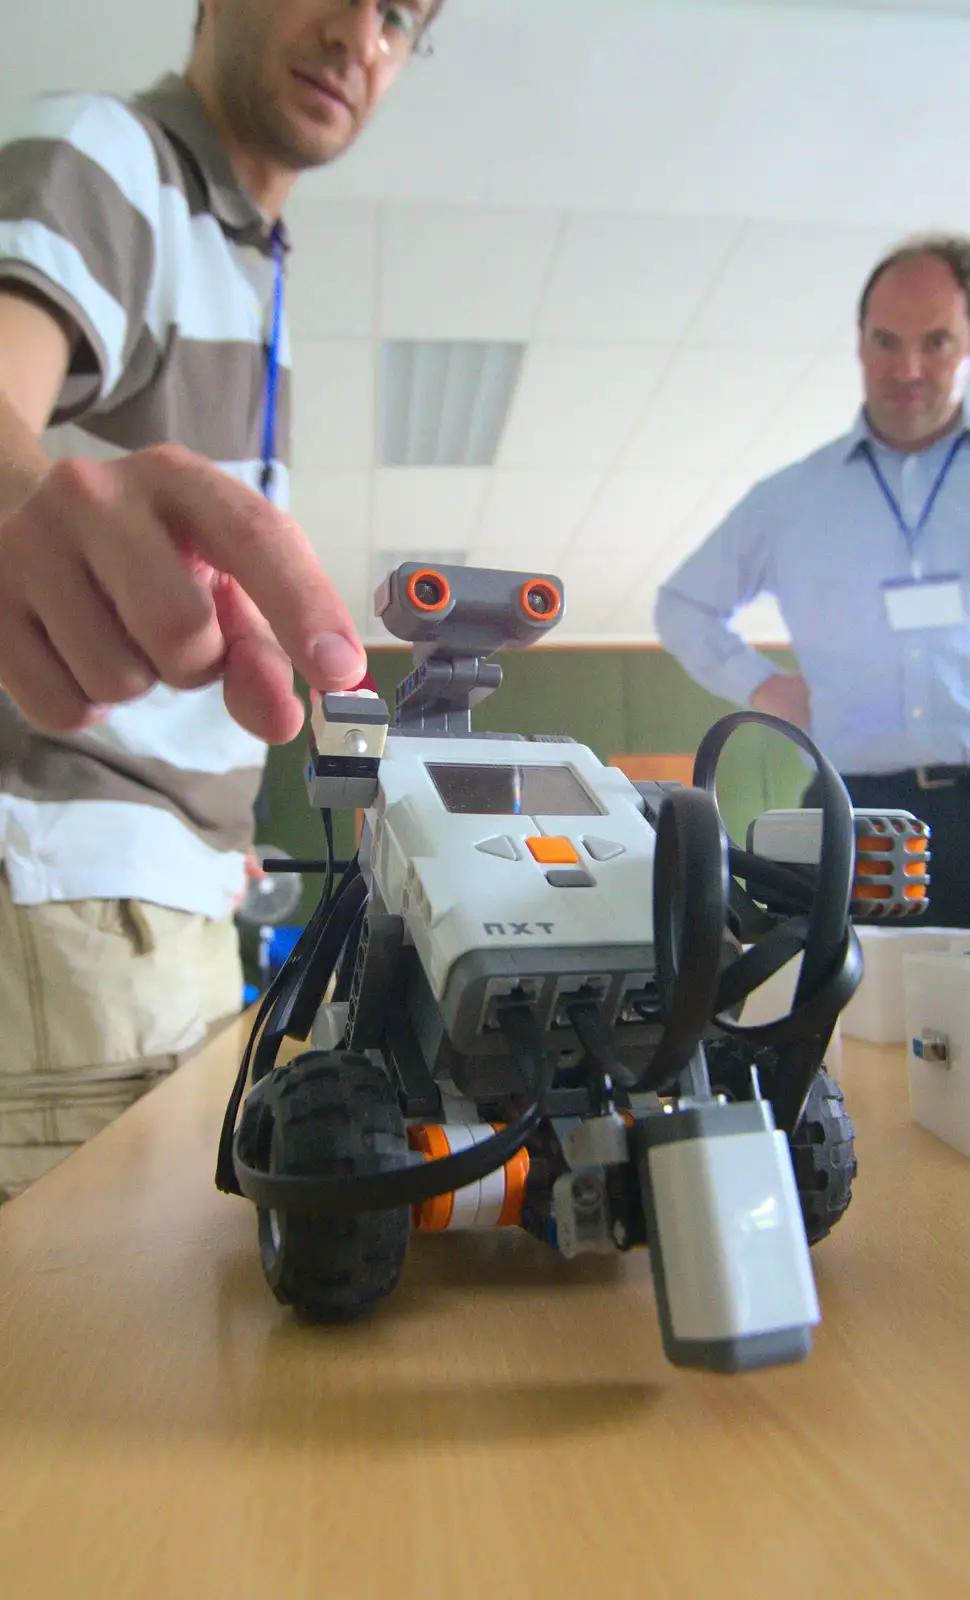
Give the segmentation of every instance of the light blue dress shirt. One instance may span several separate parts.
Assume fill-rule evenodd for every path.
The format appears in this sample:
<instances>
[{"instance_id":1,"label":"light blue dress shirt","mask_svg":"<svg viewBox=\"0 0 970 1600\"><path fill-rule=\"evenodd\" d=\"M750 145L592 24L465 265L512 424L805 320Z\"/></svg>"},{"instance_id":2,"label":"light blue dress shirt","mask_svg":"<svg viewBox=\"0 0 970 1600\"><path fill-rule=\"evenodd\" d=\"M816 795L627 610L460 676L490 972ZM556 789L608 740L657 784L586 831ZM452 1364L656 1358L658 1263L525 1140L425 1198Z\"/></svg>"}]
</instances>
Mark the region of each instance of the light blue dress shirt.
<instances>
[{"instance_id":1,"label":"light blue dress shirt","mask_svg":"<svg viewBox=\"0 0 970 1600\"><path fill-rule=\"evenodd\" d=\"M910 549L866 456L871 448L908 528L917 526L956 436L953 432L922 451L904 455L875 440L862 413L850 433L756 485L659 591L655 620L662 642L696 680L716 694L746 706L756 688L778 669L763 655L742 641L729 625L738 609L764 592L776 596L812 699L812 736L840 772L873 774L924 765L970 763L970 623L896 633L889 625L881 584L911 575ZM924 574L959 573L965 614L970 619L970 416L965 412L960 429L963 439L914 551Z\"/></svg>"}]
</instances>

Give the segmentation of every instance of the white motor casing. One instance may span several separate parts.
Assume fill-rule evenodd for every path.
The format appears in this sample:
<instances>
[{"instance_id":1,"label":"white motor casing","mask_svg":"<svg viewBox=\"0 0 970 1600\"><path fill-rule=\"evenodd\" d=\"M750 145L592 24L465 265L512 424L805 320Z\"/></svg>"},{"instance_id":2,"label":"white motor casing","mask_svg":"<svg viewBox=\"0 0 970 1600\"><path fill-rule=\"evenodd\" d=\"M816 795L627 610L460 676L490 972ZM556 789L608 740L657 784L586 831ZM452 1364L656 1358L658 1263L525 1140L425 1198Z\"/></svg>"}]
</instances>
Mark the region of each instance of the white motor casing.
<instances>
[{"instance_id":1,"label":"white motor casing","mask_svg":"<svg viewBox=\"0 0 970 1600\"><path fill-rule=\"evenodd\" d=\"M820 1312L787 1137L775 1129L767 1101L732 1104L703 1103L639 1123L639 1168L665 1349L674 1363L718 1371L735 1371L803 1359L811 1350L811 1328L820 1321Z\"/></svg>"}]
</instances>

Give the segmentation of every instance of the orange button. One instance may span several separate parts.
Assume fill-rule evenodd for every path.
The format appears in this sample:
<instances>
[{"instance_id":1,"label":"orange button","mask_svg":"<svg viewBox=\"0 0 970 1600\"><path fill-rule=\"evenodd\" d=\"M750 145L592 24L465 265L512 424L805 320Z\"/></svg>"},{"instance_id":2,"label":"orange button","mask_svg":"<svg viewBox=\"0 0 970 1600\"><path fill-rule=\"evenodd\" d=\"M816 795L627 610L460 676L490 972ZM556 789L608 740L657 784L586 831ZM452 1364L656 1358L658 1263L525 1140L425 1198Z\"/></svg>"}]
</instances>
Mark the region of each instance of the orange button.
<instances>
[{"instance_id":1,"label":"orange button","mask_svg":"<svg viewBox=\"0 0 970 1600\"><path fill-rule=\"evenodd\" d=\"M544 865L570 865L578 863L579 857L574 847L566 837L534 837L526 839L526 844L536 860Z\"/></svg>"}]
</instances>

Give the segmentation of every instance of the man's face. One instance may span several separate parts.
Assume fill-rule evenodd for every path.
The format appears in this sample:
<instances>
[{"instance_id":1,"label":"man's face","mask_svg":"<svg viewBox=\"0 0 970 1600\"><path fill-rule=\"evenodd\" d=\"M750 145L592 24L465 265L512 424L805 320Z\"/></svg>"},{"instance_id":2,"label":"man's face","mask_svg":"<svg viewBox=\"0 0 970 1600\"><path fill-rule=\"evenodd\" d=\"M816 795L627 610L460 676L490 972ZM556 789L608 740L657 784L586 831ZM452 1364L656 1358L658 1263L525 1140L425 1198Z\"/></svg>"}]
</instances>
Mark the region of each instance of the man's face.
<instances>
[{"instance_id":1,"label":"man's face","mask_svg":"<svg viewBox=\"0 0 970 1600\"><path fill-rule=\"evenodd\" d=\"M341 154L358 134L408 58L423 21L433 8L432 0L402 0L396 4L379 4L370 0L211 0L209 24L213 27L216 89L236 136L252 151L295 173L321 165Z\"/></svg>"},{"instance_id":2,"label":"man's face","mask_svg":"<svg viewBox=\"0 0 970 1600\"><path fill-rule=\"evenodd\" d=\"M949 267L935 256L924 256L896 263L881 275L872 291L860 337L859 351L864 375L867 414L875 430L889 442L909 449L943 432L962 403L970 374L970 322L965 295Z\"/></svg>"}]
</instances>

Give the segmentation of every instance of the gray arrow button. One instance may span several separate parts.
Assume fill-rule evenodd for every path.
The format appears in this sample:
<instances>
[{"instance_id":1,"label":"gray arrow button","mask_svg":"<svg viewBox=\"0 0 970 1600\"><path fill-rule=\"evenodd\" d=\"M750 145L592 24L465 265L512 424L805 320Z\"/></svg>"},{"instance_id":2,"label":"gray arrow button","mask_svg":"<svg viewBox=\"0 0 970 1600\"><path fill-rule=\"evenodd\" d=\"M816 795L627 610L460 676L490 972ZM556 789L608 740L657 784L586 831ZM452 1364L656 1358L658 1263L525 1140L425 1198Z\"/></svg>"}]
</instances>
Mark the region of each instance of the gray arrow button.
<instances>
[{"instance_id":1,"label":"gray arrow button","mask_svg":"<svg viewBox=\"0 0 970 1600\"><path fill-rule=\"evenodd\" d=\"M497 836L478 843L475 848L480 852L502 859L514 861L520 859L520 854L514 843L510 838L503 836Z\"/></svg>"},{"instance_id":2,"label":"gray arrow button","mask_svg":"<svg viewBox=\"0 0 970 1600\"><path fill-rule=\"evenodd\" d=\"M595 837L587 837L582 840L584 847L593 860L601 862L613 859L625 853L626 847L617 842Z\"/></svg>"}]
</instances>

